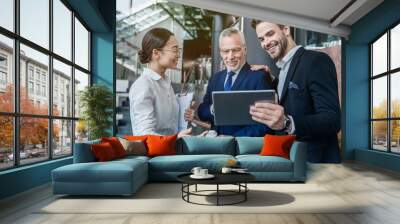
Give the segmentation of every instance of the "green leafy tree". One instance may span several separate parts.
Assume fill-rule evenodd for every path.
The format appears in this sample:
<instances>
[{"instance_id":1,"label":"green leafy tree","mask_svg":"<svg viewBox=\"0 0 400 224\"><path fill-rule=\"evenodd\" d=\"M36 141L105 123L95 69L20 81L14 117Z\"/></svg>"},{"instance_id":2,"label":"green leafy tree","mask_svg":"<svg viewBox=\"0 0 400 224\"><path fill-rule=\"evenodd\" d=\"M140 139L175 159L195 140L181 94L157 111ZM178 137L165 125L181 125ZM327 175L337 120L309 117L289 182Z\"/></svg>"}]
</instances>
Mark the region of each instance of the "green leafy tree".
<instances>
[{"instance_id":1,"label":"green leafy tree","mask_svg":"<svg viewBox=\"0 0 400 224\"><path fill-rule=\"evenodd\" d=\"M113 111L112 113L113 101L113 97L112 92L105 86L100 84L96 84L85 88L80 94L80 106L82 109L82 114L81 118L86 122L83 122L87 125L88 131L88 135L89 139L95 139L106 136L110 135L107 130L112 126L112 119Z\"/></svg>"}]
</instances>

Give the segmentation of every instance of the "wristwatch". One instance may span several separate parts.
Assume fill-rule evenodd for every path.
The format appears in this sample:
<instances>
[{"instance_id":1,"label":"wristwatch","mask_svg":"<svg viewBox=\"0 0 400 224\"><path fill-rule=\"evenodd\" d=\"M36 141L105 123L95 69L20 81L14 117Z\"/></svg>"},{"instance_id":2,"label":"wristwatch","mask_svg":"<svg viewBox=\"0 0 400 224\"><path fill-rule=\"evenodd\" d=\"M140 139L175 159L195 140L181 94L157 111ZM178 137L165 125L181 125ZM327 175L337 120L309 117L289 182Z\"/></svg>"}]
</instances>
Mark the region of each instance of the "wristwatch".
<instances>
[{"instance_id":1,"label":"wristwatch","mask_svg":"<svg viewBox=\"0 0 400 224\"><path fill-rule=\"evenodd\" d=\"M284 126L283 130L288 133L290 133L292 125L291 119L286 115L284 115Z\"/></svg>"}]
</instances>

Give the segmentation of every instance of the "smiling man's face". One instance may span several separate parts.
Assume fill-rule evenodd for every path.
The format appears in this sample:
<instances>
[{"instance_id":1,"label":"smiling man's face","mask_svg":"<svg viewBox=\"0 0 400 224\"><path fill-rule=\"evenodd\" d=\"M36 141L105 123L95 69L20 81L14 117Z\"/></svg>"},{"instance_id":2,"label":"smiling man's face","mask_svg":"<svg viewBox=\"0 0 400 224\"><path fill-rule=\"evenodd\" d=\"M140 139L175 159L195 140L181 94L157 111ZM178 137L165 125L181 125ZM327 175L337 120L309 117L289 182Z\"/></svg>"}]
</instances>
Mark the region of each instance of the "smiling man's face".
<instances>
[{"instance_id":1,"label":"smiling man's face","mask_svg":"<svg viewBox=\"0 0 400 224\"><path fill-rule=\"evenodd\" d=\"M290 29L285 26L281 27L277 24L266 22L262 22L256 25L256 30L257 36L261 44L261 47L267 52L268 52L271 57L276 60L279 60L283 58L287 52L288 42L287 35L290 34Z\"/></svg>"},{"instance_id":2,"label":"smiling man's face","mask_svg":"<svg viewBox=\"0 0 400 224\"><path fill-rule=\"evenodd\" d=\"M225 65L228 70L232 71L236 71L245 63L246 57L246 48L241 41L240 36L239 34L231 34L230 36L226 36L221 38L220 45L220 53Z\"/></svg>"}]
</instances>

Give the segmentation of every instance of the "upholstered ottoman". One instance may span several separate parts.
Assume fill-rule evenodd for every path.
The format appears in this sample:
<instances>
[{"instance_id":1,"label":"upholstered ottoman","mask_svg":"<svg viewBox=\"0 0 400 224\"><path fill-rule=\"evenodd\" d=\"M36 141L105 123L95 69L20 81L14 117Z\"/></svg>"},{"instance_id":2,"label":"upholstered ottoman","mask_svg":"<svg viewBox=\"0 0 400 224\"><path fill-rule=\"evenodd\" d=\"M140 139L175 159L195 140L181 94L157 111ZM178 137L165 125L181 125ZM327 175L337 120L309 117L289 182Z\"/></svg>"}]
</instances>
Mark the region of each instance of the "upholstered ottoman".
<instances>
[{"instance_id":1,"label":"upholstered ottoman","mask_svg":"<svg viewBox=\"0 0 400 224\"><path fill-rule=\"evenodd\" d=\"M82 143L76 143L74 150L74 163L66 166L60 167L52 171L52 185L54 194L83 195L130 195L134 193L143 185L148 181L148 162L149 158L146 156L129 156L116 160L104 162L97 162L91 150L91 145L99 143L99 140L95 140Z\"/></svg>"},{"instance_id":2,"label":"upholstered ottoman","mask_svg":"<svg viewBox=\"0 0 400 224\"><path fill-rule=\"evenodd\" d=\"M57 168L52 171L53 187L53 193L56 194L81 195L130 195L134 193L143 185L148 181L148 168L147 157L139 156L131 156L119 160L103 162L76 163Z\"/></svg>"}]
</instances>

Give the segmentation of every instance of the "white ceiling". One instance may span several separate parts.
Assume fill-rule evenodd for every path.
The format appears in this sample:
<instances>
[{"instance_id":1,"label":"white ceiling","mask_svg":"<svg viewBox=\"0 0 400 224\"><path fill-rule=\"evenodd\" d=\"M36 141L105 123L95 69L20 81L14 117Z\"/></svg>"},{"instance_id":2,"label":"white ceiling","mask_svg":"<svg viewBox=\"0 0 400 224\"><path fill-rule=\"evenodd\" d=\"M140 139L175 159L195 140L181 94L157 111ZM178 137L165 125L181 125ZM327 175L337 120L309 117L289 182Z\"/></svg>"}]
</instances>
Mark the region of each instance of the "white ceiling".
<instances>
[{"instance_id":1,"label":"white ceiling","mask_svg":"<svg viewBox=\"0 0 400 224\"><path fill-rule=\"evenodd\" d=\"M169 0L169 1L211 10L244 17L270 21L296 27L319 32L332 34L344 37L347 37L350 33L350 27L359 19L384 1L382 0L293 0ZM345 10L334 20L335 16L349 3L353 3Z\"/></svg>"},{"instance_id":2,"label":"white ceiling","mask_svg":"<svg viewBox=\"0 0 400 224\"><path fill-rule=\"evenodd\" d=\"M303 16L307 16L327 20L331 18L345 6L351 0L251 0L246 2L242 0L230 0L230 2L240 3L244 3L252 6L273 9L288 13L295 14Z\"/></svg>"}]
</instances>

